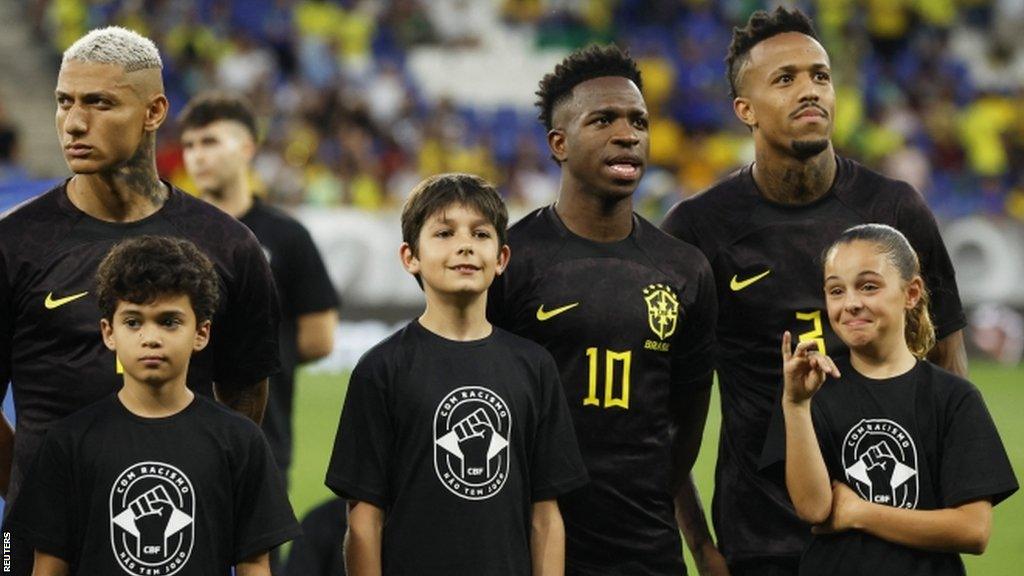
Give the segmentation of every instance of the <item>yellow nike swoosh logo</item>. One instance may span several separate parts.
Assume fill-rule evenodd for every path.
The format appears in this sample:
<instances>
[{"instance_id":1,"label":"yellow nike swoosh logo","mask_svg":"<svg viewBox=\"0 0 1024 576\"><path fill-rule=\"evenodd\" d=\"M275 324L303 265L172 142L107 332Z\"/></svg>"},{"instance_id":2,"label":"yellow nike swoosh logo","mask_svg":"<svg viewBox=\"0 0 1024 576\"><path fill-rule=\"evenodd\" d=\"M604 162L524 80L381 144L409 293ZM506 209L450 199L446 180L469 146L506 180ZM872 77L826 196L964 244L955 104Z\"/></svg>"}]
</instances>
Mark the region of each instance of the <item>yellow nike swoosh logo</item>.
<instances>
[{"instance_id":1,"label":"yellow nike swoosh logo","mask_svg":"<svg viewBox=\"0 0 1024 576\"><path fill-rule=\"evenodd\" d=\"M740 281L735 274L730 283L730 287L732 291L739 291L747 287L770 274L771 270L769 269L762 273L750 278Z\"/></svg>"},{"instance_id":2,"label":"yellow nike swoosh logo","mask_svg":"<svg viewBox=\"0 0 1024 576\"><path fill-rule=\"evenodd\" d=\"M44 302L45 309L54 309L83 297L88 294L88 290L80 293L57 299L53 299L53 295L50 291Z\"/></svg>"},{"instance_id":3,"label":"yellow nike swoosh logo","mask_svg":"<svg viewBox=\"0 0 1024 576\"><path fill-rule=\"evenodd\" d=\"M547 311L544 310L544 306L542 305L537 309L536 316L537 320L542 322L550 319L557 315L569 310L579 305L579 302L575 302L564 306Z\"/></svg>"}]
</instances>

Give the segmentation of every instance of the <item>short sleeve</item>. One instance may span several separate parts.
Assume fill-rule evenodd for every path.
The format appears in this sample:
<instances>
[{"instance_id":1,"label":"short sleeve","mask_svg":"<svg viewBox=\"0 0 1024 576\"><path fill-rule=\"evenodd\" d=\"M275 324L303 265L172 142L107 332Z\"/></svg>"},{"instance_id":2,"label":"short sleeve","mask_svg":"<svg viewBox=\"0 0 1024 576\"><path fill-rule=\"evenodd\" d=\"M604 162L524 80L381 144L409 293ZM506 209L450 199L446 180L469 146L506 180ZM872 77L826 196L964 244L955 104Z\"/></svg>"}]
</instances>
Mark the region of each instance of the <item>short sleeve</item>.
<instances>
[{"instance_id":1,"label":"short sleeve","mask_svg":"<svg viewBox=\"0 0 1024 576\"><path fill-rule=\"evenodd\" d=\"M540 372L542 397L541 408L543 412L539 415L538 428L535 432L531 466L531 497L534 502L553 499L588 483L588 476L580 454L572 421L559 379L557 367L552 357L544 350Z\"/></svg>"},{"instance_id":2,"label":"short sleeve","mask_svg":"<svg viewBox=\"0 0 1024 576\"><path fill-rule=\"evenodd\" d=\"M221 296L226 299L226 312L223 325L213 325L212 330L212 346L214 350L214 382L232 388L244 388L252 386L280 370L278 338L280 312L276 291L270 269L262 250L252 234L246 230L250 237L248 242L241 244L235 256L226 293Z\"/></svg>"},{"instance_id":3,"label":"short sleeve","mask_svg":"<svg viewBox=\"0 0 1024 576\"><path fill-rule=\"evenodd\" d=\"M301 531L290 504L282 476L273 458L267 441L253 424L248 439L247 456L235 472L234 515L236 519L235 532L234 557L235 563L269 550L298 536Z\"/></svg>"},{"instance_id":4,"label":"short sleeve","mask_svg":"<svg viewBox=\"0 0 1024 576\"><path fill-rule=\"evenodd\" d=\"M6 528L35 549L70 562L76 557L74 534L75 520L79 515L75 507L80 501L74 497L75 491L72 470L74 464L69 453L54 439L56 435L52 432L45 438L7 519Z\"/></svg>"},{"instance_id":5,"label":"short sleeve","mask_svg":"<svg viewBox=\"0 0 1024 576\"><path fill-rule=\"evenodd\" d=\"M1016 491L1019 487L1001 439L979 391L971 385L970 390L955 400L947 410L948 418L948 427L944 437L940 473L940 482L944 507L956 506L972 500L987 498L995 505Z\"/></svg>"},{"instance_id":6,"label":"short sleeve","mask_svg":"<svg viewBox=\"0 0 1024 576\"><path fill-rule=\"evenodd\" d=\"M363 359L352 373L335 439L335 443L326 476L326 485L342 498L367 502L383 509L387 508L391 500L388 481L394 434L385 391L385 383L380 375L374 373Z\"/></svg>"},{"instance_id":7,"label":"short sleeve","mask_svg":"<svg viewBox=\"0 0 1024 576\"><path fill-rule=\"evenodd\" d=\"M897 227L904 233L919 256L923 276L930 295L930 310L937 336L939 340L966 326L966 320L959 294L955 276L955 271L933 215L917 192L910 188L898 209L897 218Z\"/></svg>"},{"instance_id":8,"label":"short sleeve","mask_svg":"<svg viewBox=\"0 0 1024 576\"><path fill-rule=\"evenodd\" d=\"M287 297L289 306L297 316L338 308L339 300L320 253L308 231L303 226L297 225L288 259L292 273L288 290L281 287L282 298Z\"/></svg>"},{"instance_id":9,"label":"short sleeve","mask_svg":"<svg viewBox=\"0 0 1024 576\"><path fill-rule=\"evenodd\" d=\"M715 358L715 337L718 312L716 290L710 266L702 254L694 250L699 257L696 295L688 309L684 309L685 316L678 319L679 325L676 330L681 330L680 337L673 343L672 378L674 386L695 386L706 387L711 385Z\"/></svg>"}]
</instances>

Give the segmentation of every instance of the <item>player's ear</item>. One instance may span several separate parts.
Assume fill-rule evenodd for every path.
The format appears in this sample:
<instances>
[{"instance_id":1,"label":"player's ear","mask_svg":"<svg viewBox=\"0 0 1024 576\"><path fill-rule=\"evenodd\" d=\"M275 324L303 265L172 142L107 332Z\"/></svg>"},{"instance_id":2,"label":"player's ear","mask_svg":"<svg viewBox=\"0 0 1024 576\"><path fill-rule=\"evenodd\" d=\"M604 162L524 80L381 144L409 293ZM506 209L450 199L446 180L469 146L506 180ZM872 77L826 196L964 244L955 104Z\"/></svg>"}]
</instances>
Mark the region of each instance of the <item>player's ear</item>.
<instances>
[{"instance_id":1,"label":"player's ear","mask_svg":"<svg viewBox=\"0 0 1024 576\"><path fill-rule=\"evenodd\" d=\"M110 351L116 351L115 342L113 338L113 327L111 321L103 317L100 321L100 326L102 338L105 345Z\"/></svg>"},{"instance_id":2,"label":"player's ear","mask_svg":"<svg viewBox=\"0 0 1024 576\"><path fill-rule=\"evenodd\" d=\"M155 132L162 124L166 119L169 109L169 104L168 100L164 94L156 94L151 97L148 103L145 118L144 127L147 132Z\"/></svg>"},{"instance_id":3,"label":"player's ear","mask_svg":"<svg viewBox=\"0 0 1024 576\"><path fill-rule=\"evenodd\" d=\"M496 268L496 275L499 276L507 269L511 254L511 248L506 244L501 247L498 253L498 260Z\"/></svg>"},{"instance_id":4,"label":"player's ear","mask_svg":"<svg viewBox=\"0 0 1024 576\"><path fill-rule=\"evenodd\" d=\"M408 273L415 275L420 273L420 263L418 257L416 256L412 247L409 243L403 242L400 247L400 258L403 266Z\"/></svg>"},{"instance_id":5,"label":"player's ear","mask_svg":"<svg viewBox=\"0 0 1024 576\"><path fill-rule=\"evenodd\" d=\"M193 347L193 352L198 352L204 349L208 345L212 327L212 322L208 319L197 324L196 332Z\"/></svg>"},{"instance_id":6,"label":"player's ear","mask_svg":"<svg viewBox=\"0 0 1024 576\"><path fill-rule=\"evenodd\" d=\"M734 113L738 119L752 129L757 125L756 115L748 98L737 96L733 101L733 105Z\"/></svg>"},{"instance_id":7,"label":"player's ear","mask_svg":"<svg viewBox=\"0 0 1024 576\"><path fill-rule=\"evenodd\" d=\"M556 128L551 130L547 134L547 140L552 157L560 164L564 162L567 159L565 131Z\"/></svg>"}]
</instances>

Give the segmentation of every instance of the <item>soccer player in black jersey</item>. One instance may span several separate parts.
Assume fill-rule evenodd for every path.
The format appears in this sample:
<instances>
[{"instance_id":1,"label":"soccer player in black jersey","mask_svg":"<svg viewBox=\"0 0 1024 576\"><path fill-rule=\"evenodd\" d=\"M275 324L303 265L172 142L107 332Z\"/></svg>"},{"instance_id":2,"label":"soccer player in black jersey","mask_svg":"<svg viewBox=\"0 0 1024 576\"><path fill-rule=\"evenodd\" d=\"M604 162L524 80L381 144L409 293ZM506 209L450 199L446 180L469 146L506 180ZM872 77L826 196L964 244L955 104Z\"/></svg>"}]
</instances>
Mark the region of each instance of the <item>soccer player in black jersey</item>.
<instances>
[{"instance_id":1,"label":"soccer player in black jersey","mask_svg":"<svg viewBox=\"0 0 1024 576\"><path fill-rule=\"evenodd\" d=\"M835 101L828 55L816 39L812 24L802 12L779 9L770 14L758 10L743 28L735 29L727 63L735 114L752 131L756 160L701 194L672 208L661 228L699 247L713 267L719 304L717 373L722 393L722 422L713 513L717 536L733 574L792 574L811 534L793 513L778 466L759 472L759 459L772 415L777 412L782 376L778 359L779 335L788 330L801 341L814 341L819 352L842 356L846 350L828 325L820 288L819 257L823 249L845 229L860 222L888 223L905 233L921 257L922 270L932 295L932 311L939 340L930 359L952 372L964 374L966 362L961 332L965 322L952 267L934 218L919 194L904 182L889 179L835 153L830 140Z\"/></svg>"},{"instance_id":2,"label":"soccer player in black jersey","mask_svg":"<svg viewBox=\"0 0 1024 576\"><path fill-rule=\"evenodd\" d=\"M281 469L286 472L291 460L291 425L295 367L299 364L323 358L331 353L337 320L338 299L319 252L308 231L296 219L255 197L249 179L250 165L256 151L257 135L256 117L251 107L241 96L212 92L199 95L190 101L179 117L185 167L205 200L238 219L253 231L267 255L278 292L282 314L280 341L282 370L271 378L270 394L263 426Z\"/></svg>"},{"instance_id":3,"label":"soccer player in black jersey","mask_svg":"<svg viewBox=\"0 0 1024 576\"><path fill-rule=\"evenodd\" d=\"M122 28L106 28L89 33L65 51L56 90L58 136L73 177L0 220L0 387L13 386L17 419L17 435L7 425L0 427L0 489L6 489L8 504L15 500L23 477L48 427L57 420L111 393L121 381L115 355L104 347L97 328L99 319L93 276L99 262L113 244L125 238L144 234L184 237L194 242L214 263L222 284L223 299L216 315L210 346L194 357L187 378L192 389L217 398L258 422L266 402L267 377L278 368L278 314L273 282L266 259L251 232L223 212L159 180L155 164L155 133L166 117L168 102L163 93L160 55L151 41ZM13 540L14 574L31 571L31 549L26 562L15 534Z\"/></svg>"},{"instance_id":4,"label":"soccer player in black jersey","mask_svg":"<svg viewBox=\"0 0 1024 576\"><path fill-rule=\"evenodd\" d=\"M636 63L615 46L592 47L573 53L540 82L539 103L552 157L561 167L561 184L557 204L533 211L510 229L509 240L513 255L509 270L493 285L488 305L492 322L543 344L556 359L591 484L559 500L566 526L567 575L677 575L685 572L678 524L705 524L689 474L700 444L710 394L715 310L714 284L707 261L694 247L673 239L632 211L632 196L644 172L649 143L648 116ZM703 573L719 573L725 565L710 538L696 539L684 531Z\"/></svg>"}]
</instances>

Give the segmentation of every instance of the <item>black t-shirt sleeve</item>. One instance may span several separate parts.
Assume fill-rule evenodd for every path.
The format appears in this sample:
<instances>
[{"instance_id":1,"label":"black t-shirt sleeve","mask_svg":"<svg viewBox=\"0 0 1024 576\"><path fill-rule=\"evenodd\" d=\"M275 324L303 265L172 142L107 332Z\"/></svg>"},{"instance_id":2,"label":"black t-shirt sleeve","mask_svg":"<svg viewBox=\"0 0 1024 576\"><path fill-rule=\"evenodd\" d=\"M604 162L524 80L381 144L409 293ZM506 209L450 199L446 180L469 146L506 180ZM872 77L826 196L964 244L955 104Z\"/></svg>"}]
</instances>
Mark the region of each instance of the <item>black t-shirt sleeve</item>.
<instances>
[{"instance_id":1,"label":"black t-shirt sleeve","mask_svg":"<svg viewBox=\"0 0 1024 576\"><path fill-rule=\"evenodd\" d=\"M13 505L6 525L8 529L35 549L70 562L74 559L76 546L73 531L79 512L76 508L79 501L75 496L72 471L73 463L69 452L55 440L55 434L49 433L45 439L23 484L18 498Z\"/></svg>"},{"instance_id":2,"label":"black t-shirt sleeve","mask_svg":"<svg viewBox=\"0 0 1024 576\"><path fill-rule=\"evenodd\" d=\"M309 233L304 227L298 226L292 239L291 248L287 256L288 262L292 269L291 284L286 292L282 287L281 294L287 294L291 308L298 317L304 314L319 312L335 308L339 305L338 297L321 256Z\"/></svg>"},{"instance_id":3,"label":"black t-shirt sleeve","mask_svg":"<svg viewBox=\"0 0 1024 576\"><path fill-rule=\"evenodd\" d=\"M922 273L930 296L930 310L937 338L941 339L967 325L956 282L955 271L933 215L919 194L911 188L904 196L897 213L897 226L906 236L919 255Z\"/></svg>"},{"instance_id":4,"label":"black t-shirt sleeve","mask_svg":"<svg viewBox=\"0 0 1024 576\"><path fill-rule=\"evenodd\" d=\"M234 557L236 563L269 550L298 536L301 532L291 507L281 473L277 467L267 443L261 432L253 425L249 436L246 456L241 465L235 472L234 513L236 519L235 532Z\"/></svg>"},{"instance_id":5,"label":"black t-shirt sleeve","mask_svg":"<svg viewBox=\"0 0 1024 576\"><path fill-rule=\"evenodd\" d=\"M701 255L700 260L701 264L697 278L698 285L696 298L681 321L682 337L673 344L673 358L672 377L675 388L694 386L706 387L711 385L715 356L715 337L718 312L716 290L711 269L705 258Z\"/></svg>"},{"instance_id":6,"label":"black t-shirt sleeve","mask_svg":"<svg viewBox=\"0 0 1024 576\"><path fill-rule=\"evenodd\" d=\"M384 510L391 503L388 487L389 469L394 435L385 393L385 382L367 365L360 363L352 373L342 412L326 477L326 485L342 498L367 502Z\"/></svg>"},{"instance_id":7,"label":"black t-shirt sleeve","mask_svg":"<svg viewBox=\"0 0 1024 576\"><path fill-rule=\"evenodd\" d=\"M953 399L947 410L948 426L944 439L941 463L940 481L944 505L948 507L956 506L972 500L988 497L994 506L1016 491L1019 487L1001 439L979 391L971 385L969 390Z\"/></svg>"},{"instance_id":8,"label":"black t-shirt sleeve","mask_svg":"<svg viewBox=\"0 0 1024 576\"><path fill-rule=\"evenodd\" d=\"M227 286L228 293L221 296L227 300L227 308L224 325L213 325L214 369L213 380L218 384L233 388L245 388L256 384L279 370L278 328L280 315L278 299L270 269L262 250L253 236L250 242L243 243L235 254L232 285Z\"/></svg>"},{"instance_id":9,"label":"black t-shirt sleeve","mask_svg":"<svg viewBox=\"0 0 1024 576\"><path fill-rule=\"evenodd\" d=\"M536 431L531 464L531 499L535 502L552 499L587 483L588 477L578 446L573 425L562 387L559 380L557 367L552 357L544 351L540 374L542 381L542 412L539 416L538 427Z\"/></svg>"}]
</instances>

